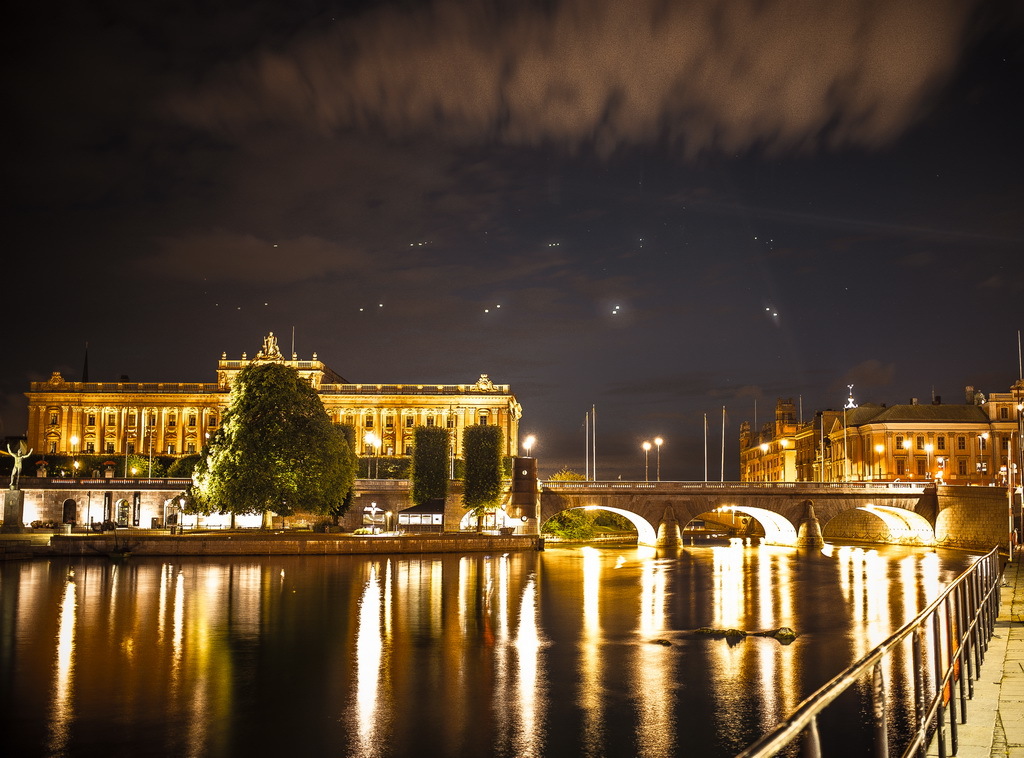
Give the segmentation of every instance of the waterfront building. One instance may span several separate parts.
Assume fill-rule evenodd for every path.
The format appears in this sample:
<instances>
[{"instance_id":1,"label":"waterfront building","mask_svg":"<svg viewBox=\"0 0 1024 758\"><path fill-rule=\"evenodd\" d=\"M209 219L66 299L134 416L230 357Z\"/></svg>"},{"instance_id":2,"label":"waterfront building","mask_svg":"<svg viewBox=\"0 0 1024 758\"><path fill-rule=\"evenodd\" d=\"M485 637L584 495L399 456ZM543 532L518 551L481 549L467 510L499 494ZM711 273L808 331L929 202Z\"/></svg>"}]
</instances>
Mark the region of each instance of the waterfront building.
<instances>
[{"instance_id":1,"label":"waterfront building","mask_svg":"<svg viewBox=\"0 0 1024 758\"><path fill-rule=\"evenodd\" d=\"M1008 392L986 395L967 386L964 404L945 404L938 395L927 405L916 401L897 405L855 404L851 395L844 409L817 411L812 420L802 423L793 418L792 400L778 399L775 420L754 433L745 421L740 430L740 480L755 482L786 481L933 481L946 484L1001 485L1020 482L1021 462L1020 444L1024 422L1024 381L1018 381Z\"/></svg>"},{"instance_id":2,"label":"waterfront building","mask_svg":"<svg viewBox=\"0 0 1024 758\"><path fill-rule=\"evenodd\" d=\"M118 382L68 381L56 370L48 381L32 382L28 394L28 445L40 453L58 455L157 455L180 456L198 453L221 422L235 375L251 363L273 361L292 367L317 390L332 421L355 427L357 453L366 456L410 456L413 433L416 426L442 426L452 431L453 456L461 457L462 431L467 426L479 424L496 425L503 429L506 455L516 456L521 407L508 385L494 384L485 373L474 383L453 385L414 383L351 383L321 361L315 351L310 359L301 359L295 353L285 358L271 332L252 359L244 351L239 359L229 359L224 352L216 366L216 382L207 383L130 382L125 376Z\"/></svg>"}]
</instances>

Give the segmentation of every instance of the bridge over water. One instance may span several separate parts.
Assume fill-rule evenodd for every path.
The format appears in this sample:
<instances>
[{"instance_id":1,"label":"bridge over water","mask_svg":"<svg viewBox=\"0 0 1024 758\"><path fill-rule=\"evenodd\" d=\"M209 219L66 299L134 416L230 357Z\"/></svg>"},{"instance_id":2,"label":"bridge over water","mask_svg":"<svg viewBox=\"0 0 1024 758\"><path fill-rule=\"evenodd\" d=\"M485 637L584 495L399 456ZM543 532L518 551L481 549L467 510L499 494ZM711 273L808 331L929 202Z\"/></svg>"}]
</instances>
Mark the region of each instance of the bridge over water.
<instances>
[{"instance_id":1,"label":"bridge over water","mask_svg":"<svg viewBox=\"0 0 1024 758\"><path fill-rule=\"evenodd\" d=\"M795 545L802 523L815 516L826 537L911 544L942 545L983 549L1006 543L1009 527L1006 491L997 488L940 486L915 482L870 483L866 482L825 483L803 482L758 483L750 482L638 482L546 481L540 485L538 522L542 524L557 513L572 508L608 510L626 517L636 526L641 544L675 545L682 530L694 519L716 512L727 518L734 514L754 520L763 530L765 543Z\"/></svg>"}]
</instances>

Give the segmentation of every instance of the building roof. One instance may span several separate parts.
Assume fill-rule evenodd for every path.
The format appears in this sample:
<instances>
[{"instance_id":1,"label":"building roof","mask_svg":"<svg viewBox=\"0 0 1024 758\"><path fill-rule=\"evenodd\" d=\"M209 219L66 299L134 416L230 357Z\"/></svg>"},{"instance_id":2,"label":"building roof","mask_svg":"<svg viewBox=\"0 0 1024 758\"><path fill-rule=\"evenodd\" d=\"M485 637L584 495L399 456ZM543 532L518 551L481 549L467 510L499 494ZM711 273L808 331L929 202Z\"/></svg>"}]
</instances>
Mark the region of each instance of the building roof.
<instances>
[{"instance_id":1,"label":"building roof","mask_svg":"<svg viewBox=\"0 0 1024 758\"><path fill-rule=\"evenodd\" d=\"M849 422L852 427L872 423L971 423L988 424L990 420L987 414L980 406L956 404L932 404L922 405L906 404L877 409L876 413L856 423Z\"/></svg>"}]
</instances>

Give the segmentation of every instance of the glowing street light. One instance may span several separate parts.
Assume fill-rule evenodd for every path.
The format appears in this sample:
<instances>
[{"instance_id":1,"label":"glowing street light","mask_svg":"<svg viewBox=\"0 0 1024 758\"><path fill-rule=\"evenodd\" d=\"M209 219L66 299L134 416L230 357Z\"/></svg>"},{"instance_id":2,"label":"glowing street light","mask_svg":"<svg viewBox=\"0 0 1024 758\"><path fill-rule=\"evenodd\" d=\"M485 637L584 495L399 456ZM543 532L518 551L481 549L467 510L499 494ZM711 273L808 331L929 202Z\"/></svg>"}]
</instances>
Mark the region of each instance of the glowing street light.
<instances>
[{"instance_id":1,"label":"glowing street light","mask_svg":"<svg viewBox=\"0 0 1024 758\"><path fill-rule=\"evenodd\" d=\"M373 462L376 468L376 474L379 475L379 460L377 460L377 454L382 441L377 435L372 432L368 432L364 437L364 441L373 451ZM367 469L368 478L376 478L376 476L371 476L370 466L368 463L368 471Z\"/></svg>"},{"instance_id":2,"label":"glowing street light","mask_svg":"<svg viewBox=\"0 0 1024 758\"><path fill-rule=\"evenodd\" d=\"M536 437L533 435L528 435L523 441L523 446L526 453L526 457L530 457L532 448L536 441Z\"/></svg>"},{"instance_id":3,"label":"glowing street light","mask_svg":"<svg viewBox=\"0 0 1024 758\"><path fill-rule=\"evenodd\" d=\"M657 481L661 482L660 481L660 450L662 445L664 441L661 437L657 437L654 441L656 447L657 455Z\"/></svg>"},{"instance_id":4,"label":"glowing street light","mask_svg":"<svg viewBox=\"0 0 1024 758\"><path fill-rule=\"evenodd\" d=\"M649 482L649 474L648 476L649 469L648 465L649 459L649 452L652 446L649 441L645 441L641 444L645 454L645 482Z\"/></svg>"},{"instance_id":5,"label":"glowing street light","mask_svg":"<svg viewBox=\"0 0 1024 758\"><path fill-rule=\"evenodd\" d=\"M876 455L876 479L881 479L880 469L881 457L884 451L884 446L881 444L876 444L874 448Z\"/></svg>"},{"instance_id":6,"label":"glowing street light","mask_svg":"<svg viewBox=\"0 0 1024 758\"><path fill-rule=\"evenodd\" d=\"M933 477L931 467L931 455L933 450L933 446L931 443L927 443L924 447L926 452L927 460L927 472L926 476L930 479Z\"/></svg>"}]
</instances>

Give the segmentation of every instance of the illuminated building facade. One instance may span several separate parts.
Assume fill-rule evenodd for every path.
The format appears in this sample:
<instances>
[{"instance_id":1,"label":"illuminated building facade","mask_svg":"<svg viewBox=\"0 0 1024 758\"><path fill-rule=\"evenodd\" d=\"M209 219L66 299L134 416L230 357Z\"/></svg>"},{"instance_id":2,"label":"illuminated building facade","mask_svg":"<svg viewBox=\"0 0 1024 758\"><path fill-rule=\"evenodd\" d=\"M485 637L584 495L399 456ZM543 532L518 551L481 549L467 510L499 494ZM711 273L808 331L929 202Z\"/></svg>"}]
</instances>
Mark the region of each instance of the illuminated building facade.
<instances>
[{"instance_id":1,"label":"illuminated building facade","mask_svg":"<svg viewBox=\"0 0 1024 758\"><path fill-rule=\"evenodd\" d=\"M319 360L315 352L309 360L283 356L272 333L252 360L243 352L240 359L229 359L225 352L217 364L216 383L70 382L55 371L48 381L33 382L28 393L28 444L39 453L62 455L187 455L199 452L222 420L232 382L239 371L254 362L278 362L296 369L318 392L332 421L355 427L357 454L374 456L402 456L411 454L413 431L418 426L440 426L451 430L455 456L460 456L464 427L479 424L497 425L504 431L505 455L516 455L521 407L507 385L493 384L485 374L472 384L351 384Z\"/></svg>"},{"instance_id":2,"label":"illuminated building facade","mask_svg":"<svg viewBox=\"0 0 1024 758\"><path fill-rule=\"evenodd\" d=\"M1024 423L1024 381L1018 381L1007 393L992 393L987 397L967 386L965 404L943 404L938 396L929 404L912 403L892 406L868 404L857 406L851 397L844 409L819 411L810 422L800 423L793 418L791 401L778 400L775 423L763 426L759 434L752 434L748 423L741 426L740 441L741 481L787 481L932 481L949 484L1006 485L1010 480L1019 485L1022 466L1020 444Z\"/></svg>"}]
</instances>

